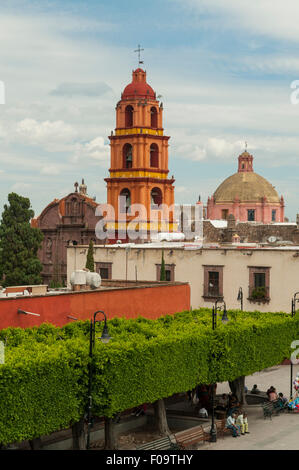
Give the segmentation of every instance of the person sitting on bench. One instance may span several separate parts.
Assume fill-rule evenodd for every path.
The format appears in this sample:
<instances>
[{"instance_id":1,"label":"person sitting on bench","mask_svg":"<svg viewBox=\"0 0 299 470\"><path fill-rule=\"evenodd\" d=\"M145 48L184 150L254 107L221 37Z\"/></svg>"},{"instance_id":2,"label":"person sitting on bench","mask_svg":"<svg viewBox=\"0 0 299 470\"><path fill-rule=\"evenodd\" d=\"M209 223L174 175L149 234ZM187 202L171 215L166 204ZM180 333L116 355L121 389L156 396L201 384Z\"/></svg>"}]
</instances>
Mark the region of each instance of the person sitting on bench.
<instances>
[{"instance_id":1,"label":"person sitting on bench","mask_svg":"<svg viewBox=\"0 0 299 470\"><path fill-rule=\"evenodd\" d=\"M238 416L236 420L236 424L240 427L242 436L243 435L245 435L245 433L249 434L248 427L248 421L247 414L242 410L240 410L238 414Z\"/></svg>"},{"instance_id":2,"label":"person sitting on bench","mask_svg":"<svg viewBox=\"0 0 299 470\"><path fill-rule=\"evenodd\" d=\"M216 410L225 411L227 411L228 407L228 398L226 394L224 393L219 397L218 402L216 408Z\"/></svg>"},{"instance_id":3,"label":"person sitting on bench","mask_svg":"<svg viewBox=\"0 0 299 470\"><path fill-rule=\"evenodd\" d=\"M237 415L236 413L233 413L232 416L228 416L228 417L226 421L226 428L231 429L233 437L236 437L240 435L240 429L239 427L235 422Z\"/></svg>"},{"instance_id":4,"label":"person sitting on bench","mask_svg":"<svg viewBox=\"0 0 299 470\"><path fill-rule=\"evenodd\" d=\"M255 383L250 393L253 394L259 394L260 392L260 390L258 389L256 384Z\"/></svg>"}]
</instances>

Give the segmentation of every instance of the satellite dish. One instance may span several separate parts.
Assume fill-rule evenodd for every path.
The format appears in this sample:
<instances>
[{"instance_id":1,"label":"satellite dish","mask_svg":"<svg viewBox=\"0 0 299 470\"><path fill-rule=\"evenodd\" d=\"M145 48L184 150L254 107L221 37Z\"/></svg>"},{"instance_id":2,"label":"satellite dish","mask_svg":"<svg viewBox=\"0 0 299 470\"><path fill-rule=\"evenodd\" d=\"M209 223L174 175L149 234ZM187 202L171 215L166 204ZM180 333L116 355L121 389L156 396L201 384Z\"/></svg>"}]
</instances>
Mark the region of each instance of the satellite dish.
<instances>
[{"instance_id":1,"label":"satellite dish","mask_svg":"<svg viewBox=\"0 0 299 470\"><path fill-rule=\"evenodd\" d=\"M268 239L268 242L271 243L275 243L277 240L278 239L274 236L270 236Z\"/></svg>"}]
</instances>

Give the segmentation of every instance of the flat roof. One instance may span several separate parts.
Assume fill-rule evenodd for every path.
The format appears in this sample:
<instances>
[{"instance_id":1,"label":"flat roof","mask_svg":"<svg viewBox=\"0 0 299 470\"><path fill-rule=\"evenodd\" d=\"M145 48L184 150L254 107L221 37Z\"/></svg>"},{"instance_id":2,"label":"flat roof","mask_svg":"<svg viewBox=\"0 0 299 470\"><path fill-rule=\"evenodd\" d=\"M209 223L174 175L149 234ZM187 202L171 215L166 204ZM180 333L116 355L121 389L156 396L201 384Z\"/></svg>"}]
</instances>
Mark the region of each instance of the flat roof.
<instances>
[{"instance_id":1,"label":"flat roof","mask_svg":"<svg viewBox=\"0 0 299 470\"><path fill-rule=\"evenodd\" d=\"M127 249L125 248L134 249L160 249L164 248L168 249L195 250L224 250L222 249L231 250L261 250L259 251L268 250L282 250L299 251L299 245L268 245L261 243L244 243L220 244L216 242L214 243L202 244L194 242L152 242L148 243L135 244L133 243L98 245L94 245L94 249ZM87 249L89 245L76 245L68 248L82 249L83 248Z\"/></svg>"}]
</instances>

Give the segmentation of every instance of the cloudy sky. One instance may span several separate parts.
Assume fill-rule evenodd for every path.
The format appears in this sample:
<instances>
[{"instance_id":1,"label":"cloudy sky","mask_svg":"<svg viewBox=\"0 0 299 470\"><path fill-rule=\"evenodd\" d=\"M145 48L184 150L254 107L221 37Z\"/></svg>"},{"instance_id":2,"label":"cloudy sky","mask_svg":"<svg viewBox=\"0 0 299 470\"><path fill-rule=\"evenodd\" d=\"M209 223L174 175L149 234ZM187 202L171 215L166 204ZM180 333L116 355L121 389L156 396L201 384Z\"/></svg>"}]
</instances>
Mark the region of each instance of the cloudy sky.
<instances>
[{"instance_id":1,"label":"cloudy sky","mask_svg":"<svg viewBox=\"0 0 299 470\"><path fill-rule=\"evenodd\" d=\"M145 48L143 55L148 81L164 103L164 133L171 136L169 167L176 180L176 203L194 203L200 194L204 203L222 181L236 171L238 156L247 140L249 150L254 156L254 170L268 179L286 199L286 215L293 221L299 209L298 201L299 139L299 95L291 85L299 76L299 27L299 2L294 0L153 0L149 2L112 0L1 0L0 27L0 80L5 86L5 104L0 104L0 211L11 191L30 197L36 216L51 201L72 192L74 183L84 177L88 187L88 193L100 202L106 202L105 178L109 167L109 142L107 137L115 126L115 106L123 89L131 80L131 72L138 64L134 51L139 43Z\"/></svg>"}]
</instances>

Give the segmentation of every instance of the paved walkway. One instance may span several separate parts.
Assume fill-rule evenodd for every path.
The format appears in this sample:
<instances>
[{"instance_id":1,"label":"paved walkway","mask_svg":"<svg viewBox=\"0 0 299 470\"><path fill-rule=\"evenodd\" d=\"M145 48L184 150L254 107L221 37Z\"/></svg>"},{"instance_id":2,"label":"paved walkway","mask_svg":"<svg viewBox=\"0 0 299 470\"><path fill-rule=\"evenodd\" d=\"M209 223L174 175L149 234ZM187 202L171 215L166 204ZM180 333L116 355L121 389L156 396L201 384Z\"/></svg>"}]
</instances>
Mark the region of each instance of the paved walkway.
<instances>
[{"instance_id":1,"label":"paved walkway","mask_svg":"<svg viewBox=\"0 0 299 470\"><path fill-rule=\"evenodd\" d=\"M272 420L263 418L261 406L255 406L251 405L246 407L248 415L249 428L250 434L236 438L227 435L223 438L219 438L216 443L199 444L198 449L207 450L299 450L299 413L286 413L272 417ZM256 373L246 378L246 385L249 391L255 383L260 390L266 391L272 385L276 388L277 392L282 392L289 400L290 386L290 366L285 365L271 368L259 373ZM222 383L217 385L217 394L229 392L229 387L227 383ZM299 365L293 367L293 380L299 371Z\"/></svg>"}]
</instances>

